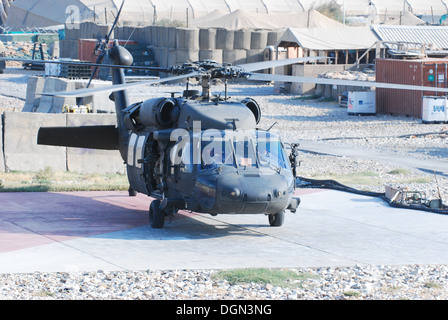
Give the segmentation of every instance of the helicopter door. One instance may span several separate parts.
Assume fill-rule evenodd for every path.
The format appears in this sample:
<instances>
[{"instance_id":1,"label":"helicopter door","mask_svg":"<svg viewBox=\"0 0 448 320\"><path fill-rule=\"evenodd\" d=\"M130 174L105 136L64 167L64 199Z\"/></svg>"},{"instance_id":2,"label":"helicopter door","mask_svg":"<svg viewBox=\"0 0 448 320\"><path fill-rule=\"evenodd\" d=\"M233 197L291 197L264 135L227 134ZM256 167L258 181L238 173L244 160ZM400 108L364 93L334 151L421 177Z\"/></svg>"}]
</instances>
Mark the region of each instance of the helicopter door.
<instances>
[{"instance_id":1,"label":"helicopter door","mask_svg":"<svg viewBox=\"0 0 448 320\"><path fill-rule=\"evenodd\" d=\"M146 160L145 151L145 147L150 133L137 134L133 133L130 138L128 146L127 163L127 173L131 188L140 193L149 194L146 183L145 179L144 170L144 164Z\"/></svg>"},{"instance_id":2,"label":"helicopter door","mask_svg":"<svg viewBox=\"0 0 448 320\"><path fill-rule=\"evenodd\" d=\"M168 183L172 185L173 189L177 189L179 191L183 194L189 194L194 187L195 177L196 175L194 162L193 157L193 147L192 142L186 140L184 143L176 144L170 149Z\"/></svg>"}]
</instances>

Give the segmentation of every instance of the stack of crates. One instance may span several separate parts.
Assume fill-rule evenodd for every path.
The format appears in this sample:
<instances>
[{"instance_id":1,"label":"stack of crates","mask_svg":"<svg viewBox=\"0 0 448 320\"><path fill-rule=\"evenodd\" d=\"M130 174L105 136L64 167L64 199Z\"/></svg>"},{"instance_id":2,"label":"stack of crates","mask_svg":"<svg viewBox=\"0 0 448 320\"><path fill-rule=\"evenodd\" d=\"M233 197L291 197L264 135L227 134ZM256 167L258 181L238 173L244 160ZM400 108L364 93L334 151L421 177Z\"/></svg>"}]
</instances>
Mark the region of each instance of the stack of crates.
<instances>
[{"instance_id":1,"label":"stack of crates","mask_svg":"<svg viewBox=\"0 0 448 320\"><path fill-rule=\"evenodd\" d=\"M92 71L92 67L87 65L86 66L80 65L67 65L63 64L65 65L61 65L60 72L59 76L64 78L71 79L89 79L91 76ZM77 60L77 63L82 63L82 61L78 62Z\"/></svg>"}]
</instances>

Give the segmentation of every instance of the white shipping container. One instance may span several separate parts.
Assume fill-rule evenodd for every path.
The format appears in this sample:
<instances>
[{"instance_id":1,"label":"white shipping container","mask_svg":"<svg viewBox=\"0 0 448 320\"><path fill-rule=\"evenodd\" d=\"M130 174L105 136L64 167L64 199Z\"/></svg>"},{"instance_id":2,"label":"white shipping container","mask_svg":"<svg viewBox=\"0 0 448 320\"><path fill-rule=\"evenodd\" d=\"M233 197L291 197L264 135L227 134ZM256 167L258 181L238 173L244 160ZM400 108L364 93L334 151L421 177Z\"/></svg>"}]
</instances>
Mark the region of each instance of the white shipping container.
<instances>
[{"instance_id":1,"label":"white shipping container","mask_svg":"<svg viewBox=\"0 0 448 320\"><path fill-rule=\"evenodd\" d=\"M363 115L375 115L376 113L375 91L348 91L348 101L347 108L348 114Z\"/></svg>"},{"instance_id":2,"label":"white shipping container","mask_svg":"<svg viewBox=\"0 0 448 320\"><path fill-rule=\"evenodd\" d=\"M447 97L443 96L424 96L422 103L422 122L444 122L448 121L448 117L447 102L448 102Z\"/></svg>"}]
</instances>

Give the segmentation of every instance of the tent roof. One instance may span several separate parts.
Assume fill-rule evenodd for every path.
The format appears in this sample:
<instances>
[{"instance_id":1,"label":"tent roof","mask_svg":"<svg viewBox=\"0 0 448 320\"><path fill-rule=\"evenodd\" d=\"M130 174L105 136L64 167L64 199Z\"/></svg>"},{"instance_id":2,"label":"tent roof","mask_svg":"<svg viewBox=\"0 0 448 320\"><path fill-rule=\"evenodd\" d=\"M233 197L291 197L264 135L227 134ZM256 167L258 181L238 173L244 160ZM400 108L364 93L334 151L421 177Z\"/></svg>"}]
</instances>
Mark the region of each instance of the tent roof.
<instances>
[{"instance_id":1,"label":"tent roof","mask_svg":"<svg viewBox=\"0 0 448 320\"><path fill-rule=\"evenodd\" d=\"M243 10L239 9L233 12L219 17L215 17L210 19L203 19L198 23L197 21L193 21L190 25L195 27L218 28L233 29L233 30L253 28L257 28L274 29L278 27L267 20L263 18L267 15L265 14L252 14Z\"/></svg>"},{"instance_id":2,"label":"tent roof","mask_svg":"<svg viewBox=\"0 0 448 320\"><path fill-rule=\"evenodd\" d=\"M367 49L374 45L378 40L370 28L362 27L326 27L322 28L289 28L279 40L280 47L284 43L296 43L301 47L305 49L316 50L344 50Z\"/></svg>"},{"instance_id":3,"label":"tent roof","mask_svg":"<svg viewBox=\"0 0 448 320\"><path fill-rule=\"evenodd\" d=\"M392 20L384 24L389 25L426 25L426 22L420 19L413 14L407 11L400 17Z\"/></svg>"},{"instance_id":4,"label":"tent roof","mask_svg":"<svg viewBox=\"0 0 448 320\"><path fill-rule=\"evenodd\" d=\"M448 49L448 26L393 26L377 25L372 27L372 28L381 41L398 42L421 43L431 47L433 50L440 49Z\"/></svg>"},{"instance_id":5,"label":"tent roof","mask_svg":"<svg viewBox=\"0 0 448 320\"><path fill-rule=\"evenodd\" d=\"M314 27L337 27L342 26L342 24L325 16L317 11L313 10L306 12L276 13L264 14L266 13L252 13L242 10L238 10L226 15L224 11L214 11L209 15L193 20L189 25L195 27L219 28L234 29L234 30L251 28L280 29L291 27L299 28Z\"/></svg>"},{"instance_id":6,"label":"tent roof","mask_svg":"<svg viewBox=\"0 0 448 320\"><path fill-rule=\"evenodd\" d=\"M408 0L404 2L400 0L206 0L126 0L120 20L122 24L145 25L150 25L156 20L168 19L182 21L197 19L212 13L217 10L230 14L238 10L243 10L251 14L258 14L258 18L270 17L263 24L269 23L283 27L304 27L303 22L308 11L322 4L336 1L341 7L345 4L347 17L359 15L367 16L372 10L381 21L385 17L398 17L401 12L408 11L416 15L432 15L439 16L447 13L446 0ZM80 21L93 20L94 14L97 22L104 23L106 15L109 23L113 20L123 0L16 0L11 3L8 12L8 16L6 25L16 29L31 27L45 27L51 25L59 25L66 22L68 15L66 11L71 5L79 10ZM329 18L319 15L323 17L313 18L316 24L309 27L322 26L327 26ZM249 23L240 17L239 24ZM293 12L296 16L302 14L300 19L293 19ZM11 0L1 0L0 3L4 3ZM317 15L316 11L312 10L312 15ZM4 18L5 14L0 11L0 15ZM275 14L282 13L282 18Z\"/></svg>"}]
</instances>

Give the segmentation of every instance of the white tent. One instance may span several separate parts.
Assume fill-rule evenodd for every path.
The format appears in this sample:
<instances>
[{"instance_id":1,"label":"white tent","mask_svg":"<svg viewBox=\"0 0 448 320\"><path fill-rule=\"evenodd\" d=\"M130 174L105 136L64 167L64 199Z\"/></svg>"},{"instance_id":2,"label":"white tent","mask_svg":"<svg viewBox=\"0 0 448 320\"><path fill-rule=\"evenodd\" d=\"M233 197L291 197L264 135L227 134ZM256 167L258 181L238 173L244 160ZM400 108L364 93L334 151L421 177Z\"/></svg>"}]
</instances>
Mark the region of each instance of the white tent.
<instances>
[{"instance_id":1,"label":"white tent","mask_svg":"<svg viewBox=\"0 0 448 320\"><path fill-rule=\"evenodd\" d=\"M46 0L15 0L9 9L8 17L6 25L16 30L37 27L44 27L73 22L86 21L97 21L101 23L107 22L111 23L114 19L122 2L119 0L109 0L105 1L97 0L60 0L56 1ZM152 22L154 9L148 1L140 0L125 1L120 21L130 21L134 20Z\"/></svg>"},{"instance_id":2,"label":"white tent","mask_svg":"<svg viewBox=\"0 0 448 320\"><path fill-rule=\"evenodd\" d=\"M320 5L329 3L334 0L199 0L126 0L120 21L121 24L144 25L150 25L157 21L165 19L189 22L212 13L217 10L229 14L241 9L248 13L273 16L268 23L274 23L275 13L282 13L283 18L279 21L284 25L288 23L287 27L301 27L296 20L292 25L289 17L291 13L306 13L311 9L315 9ZM30 27L39 27L62 24L71 19L78 17L80 21L93 20L101 23L113 21L123 0L16 0L11 3L8 12L8 17L6 25L18 30ZM424 14L438 16L447 13L448 0L335 0L341 9L345 11L347 17L374 14L377 21L386 21L397 17L407 10L415 15ZM0 0L3 4L11 0ZM5 14L0 10L0 14L3 18Z\"/></svg>"},{"instance_id":3,"label":"white tent","mask_svg":"<svg viewBox=\"0 0 448 320\"><path fill-rule=\"evenodd\" d=\"M261 28L274 29L278 27L266 19L267 14L252 14L243 10L239 9L231 13L222 16L216 17L212 17L208 19L203 19L199 18L198 21L194 20L190 25L194 27L211 28L223 28L231 30Z\"/></svg>"},{"instance_id":4,"label":"white tent","mask_svg":"<svg viewBox=\"0 0 448 320\"><path fill-rule=\"evenodd\" d=\"M190 24L190 26L208 28L221 28L237 30L242 29L279 29L292 28L337 27L342 26L342 24L325 16L314 10L310 10L306 12L276 13L264 14L266 13L252 13L242 10L237 10L229 14L226 14L222 11L217 12L215 11L209 15L193 20Z\"/></svg>"},{"instance_id":5,"label":"white tent","mask_svg":"<svg viewBox=\"0 0 448 320\"><path fill-rule=\"evenodd\" d=\"M395 19L389 21L384 24L389 25L411 25L415 26L422 25L426 25L426 22L420 19L411 13L406 11L403 15Z\"/></svg>"},{"instance_id":6,"label":"white tent","mask_svg":"<svg viewBox=\"0 0 448 320\"><path fill-rule=\"evenodd\" d=\"M378 41L378 39L370 28L362 27L329 27L325 28L289 28L279 40L279 46L282 46L282 43L296 43L301 47L305 49L316 50L355 50L368 49Z\"/></svg>"},{"instance_id":7,"label":"white tent","mask_svg":"<svg viewBox=\"0 0 448 320\"><path fill-rule=\"evenodd\" d=\"M200 0L126 0L123 9L120 19L121 24L144 25L150 25L157 21L165 19L182 21L184 22L195 19L208 14L216 10L220 10L228 14L239 9L254 13L289 12L303 10L299 2L290 0L210 0L206 1ZM73 18L79 21L94 20L101 23L113 21L123 0L59 0L55 1L47 0L16 0L11 4L6 25L18 30L30 27L41 27L62 24Z\"/></svg>"}]
</instances>

